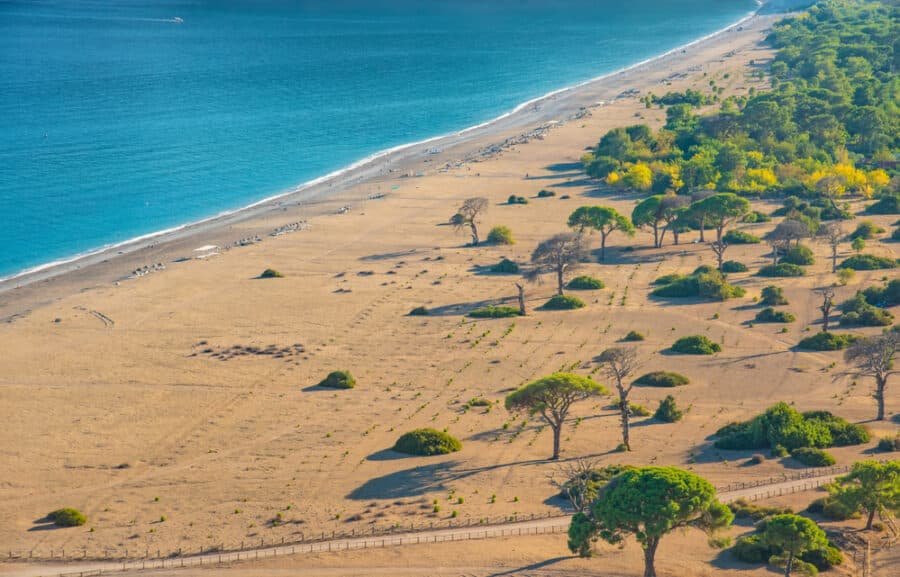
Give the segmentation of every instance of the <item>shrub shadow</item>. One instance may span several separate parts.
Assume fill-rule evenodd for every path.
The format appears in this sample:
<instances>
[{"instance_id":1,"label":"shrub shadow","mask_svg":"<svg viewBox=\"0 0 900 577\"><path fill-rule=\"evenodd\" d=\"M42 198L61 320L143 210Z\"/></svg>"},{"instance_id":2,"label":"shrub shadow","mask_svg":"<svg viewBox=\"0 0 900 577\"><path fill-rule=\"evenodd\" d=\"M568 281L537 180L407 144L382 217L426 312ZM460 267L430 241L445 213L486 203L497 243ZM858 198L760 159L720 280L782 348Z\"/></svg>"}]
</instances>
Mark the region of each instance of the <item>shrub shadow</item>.
<instances>
[{"instance_id":1,"label":"shrub shadow","mask_svg":"<svg viewBox=\"0 0 900 577\"><path fill-rule=\"evenodd\" d=\"M413 456L402 453L389 448L378 451L367 456L365 460L372 461L390 461L414 458Z\"/></svg>"},{"instance_id":2,"label":"shrub shadow","mask_svg":"<svg viewBox=\"0 0 900 577\"><path fill-rule=\"evenodd\" d=\"M366 262L388 260L405 257L408 257L417 254L417 249L411 249L407 250L384 253L367 255L359 258L359 260ZM449 223L441 223L445 225Z\"/></svg>"}]
</instances>

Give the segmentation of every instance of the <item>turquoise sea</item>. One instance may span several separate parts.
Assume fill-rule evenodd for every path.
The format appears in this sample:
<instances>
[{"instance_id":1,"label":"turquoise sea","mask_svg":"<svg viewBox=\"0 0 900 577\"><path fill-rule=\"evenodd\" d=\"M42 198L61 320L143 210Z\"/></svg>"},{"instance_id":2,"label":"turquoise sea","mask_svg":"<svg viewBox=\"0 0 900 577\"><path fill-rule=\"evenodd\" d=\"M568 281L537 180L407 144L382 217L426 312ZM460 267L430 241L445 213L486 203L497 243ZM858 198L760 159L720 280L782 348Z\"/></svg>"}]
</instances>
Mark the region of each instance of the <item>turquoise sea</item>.
<instances>
[{"instance_id":1,"label":"turquoise sea","mask_svg":"<svg viewBox=\"0 0 900 577\"><path fill-rule=\"evenodd\" d=\"M726 26L756 9L754 0L252 0L54 0L0 1L0 278L32 267L238 208L345 166L379 150L465 128L504 114L521 102L638 62Z\"/></svg>"}]
</instances>

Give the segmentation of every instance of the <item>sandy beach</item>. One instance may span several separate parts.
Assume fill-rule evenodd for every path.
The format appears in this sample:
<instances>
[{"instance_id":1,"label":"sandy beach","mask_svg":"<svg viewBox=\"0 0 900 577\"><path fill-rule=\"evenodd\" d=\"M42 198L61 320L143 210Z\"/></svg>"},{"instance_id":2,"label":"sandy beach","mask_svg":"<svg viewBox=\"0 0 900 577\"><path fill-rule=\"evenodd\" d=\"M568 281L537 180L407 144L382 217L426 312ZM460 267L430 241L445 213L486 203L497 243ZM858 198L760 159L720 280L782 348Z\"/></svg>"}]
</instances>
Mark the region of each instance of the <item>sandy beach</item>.
<instances>
[{"instance_id":1,"label":"sandy beach","mask_svg":"<svg viewBox=\"0 0 900 577\"><path fill-rule=\"evenodd\" d=\"M776 459L746 468L746 452L722 455L707 440L720 425L750 416L786 397L803 410L828 409L858 423L875 415L869 383L842 373L839 353L801 353L792 348L819 316L812 288L832 279L825 245L811 244L818 258L807 276L783 285L797 319L784 334L778 326L752 325L753 301L767 281L743 272L728 278L748 291L746 299L673 305L649 298L650 281L664 273L690 271L715 257L691 232L679 244L652 250L651 234L610 238L607 264L588 263L582 270L605 281L606 289L583 295L589 306L577 313L532 311L555 292L551 282L527 287L528 317L477 321L464 315L478 305L514 299L516 277L483 273L504 256L524 263L539 240L565 230L566 217L578 206L603 203L629 215L638 196L609 191L583 176L578 158L610 128L641 122L658 128L665 120L665 110L643 107L641 95L705 87L712 78L730 95L767 87L751 74L773 56L762 40L777 16L755 16L734 29L653 62L545 99L486 127L386 156L307 190L139 244L15 280L0 287L0 421L0 454L5 465L0 481L0 554L47 556L53 550L85 551L85 555L158 553L294 539L321 532L365 531L389 525L424 527L430 523L558 512L562 506L548 477L558 471L548 458L552 437L538 421L512 418L501 403L509 389L563 367L588 367L591 358L633 329L648 335L638 346L647 370L674 370L689 375L692 383L673 392L689 414L676 425L638 418L633 431L634 452L617 454L618 420L607 399L581 404L564 432L563 457L592 456L602 463L671 464L692 469L716 484L781 475L785 466ZM568 555L562 535L451 546L439 551L387 550L339 558L327 555L234 570L240 575L369 575L370 562L391 575L629 575L641 551L632 543L603 560L564 560L565 571L541 563ZM510 226L515 245L466 247L467 237L446 224L461 202L475 195L491 200L481 227ZM671 575L765 574L710 566L717 553L689 533L666 542L671 561L659 564ZM463 451L442 457L404 458L388 450L405 431L424 426L447 429L463 441ZM668 355L665 350L677 336L703 333L724 346L722 354L704 358ZM86 526L56 531L37 521L51 510L71 506L87 513ZM334 369L349 369L359 382L351 391L326 390L313 386ZM728 256L754 267L770 261L764 245L734 245ZM883 276L883 271L861 272L835 298L840 302ZM636 402L653 408L671 390L642 388L634 392ZM834 448L839 464L859 460L867 446ZM473 396L497 402L487 408L463 409ZM887 421L870 426L876 438L898 428ZM894 255L890 244L872 242L868 253ZM222 248L204 259L194 250L209 244ZM265 268L280 270L285 278L257 279ZM527 205L504 204L511 193L529 198ZM434 311L427 317L407 316L418 305ZM759 202L754 208L770 212L776 205ZM760 235L770 223L746 228Z\"/></svg>"}]
</instances>

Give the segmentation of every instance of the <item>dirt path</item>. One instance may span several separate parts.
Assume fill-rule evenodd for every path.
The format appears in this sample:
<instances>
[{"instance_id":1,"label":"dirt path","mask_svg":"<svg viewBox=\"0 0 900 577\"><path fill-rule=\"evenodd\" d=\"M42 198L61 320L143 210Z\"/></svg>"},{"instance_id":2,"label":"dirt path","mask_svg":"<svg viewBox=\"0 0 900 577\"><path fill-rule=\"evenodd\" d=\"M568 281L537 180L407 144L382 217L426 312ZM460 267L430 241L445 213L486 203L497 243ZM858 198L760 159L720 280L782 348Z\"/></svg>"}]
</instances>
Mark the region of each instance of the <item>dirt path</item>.
<instances>
[{"instance_id":1,"label":"dirt path","mask_svg":"<svg viewBox=\"0 0 900 577\"><path fill-rule=\"evenodd\" d=\"M170 569L209 566L240 561L282 557L290 555L363 549L517 536L566 533L571 515L551 517L492 525L447 528L379 536L366 536L326 540L318 542L267 547L242 551L217 552L180 558L133 560L122 562L86 562L26 564L0 566L0 576L21 577L85 577L109 574L128 574L147 569ZM844 472L836 471L828 474L812 477L779 481L718 493L722 502L729 503L739 499L757 500L815 489L832 481Z\"/></svg>"}]
</instances>

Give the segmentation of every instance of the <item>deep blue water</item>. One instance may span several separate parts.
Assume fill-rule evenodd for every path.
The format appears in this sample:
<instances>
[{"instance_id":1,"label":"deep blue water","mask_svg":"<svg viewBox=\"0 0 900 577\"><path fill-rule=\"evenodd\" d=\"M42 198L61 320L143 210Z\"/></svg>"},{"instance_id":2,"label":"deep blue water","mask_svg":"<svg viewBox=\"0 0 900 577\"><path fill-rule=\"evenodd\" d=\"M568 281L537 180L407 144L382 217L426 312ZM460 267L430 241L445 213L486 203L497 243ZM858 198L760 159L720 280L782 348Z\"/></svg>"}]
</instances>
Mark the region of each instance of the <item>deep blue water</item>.
<instances>
[{"instance_id":1,"label":"deep blue water","mask_svg":"<svg viewBox=\"0 0 900 577\"><path fill-rule=\"evenodd\" d=\"M502 114L521 102L647 58L728 25L756 7L752 0L327 0L315 1L91 0L0 1L0 276L240 207L336 169L379 150L470 126Z\"/></svg>"}]
</instances>

